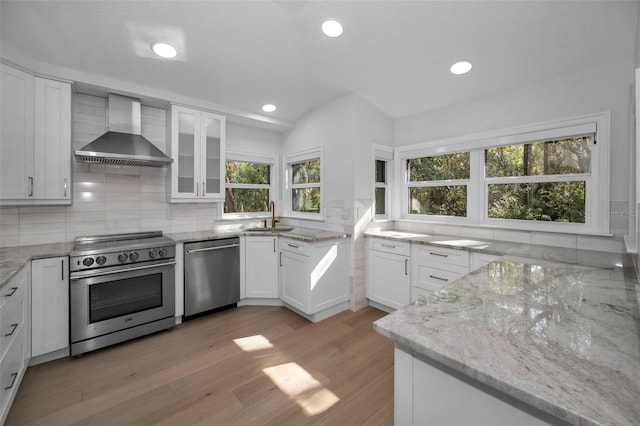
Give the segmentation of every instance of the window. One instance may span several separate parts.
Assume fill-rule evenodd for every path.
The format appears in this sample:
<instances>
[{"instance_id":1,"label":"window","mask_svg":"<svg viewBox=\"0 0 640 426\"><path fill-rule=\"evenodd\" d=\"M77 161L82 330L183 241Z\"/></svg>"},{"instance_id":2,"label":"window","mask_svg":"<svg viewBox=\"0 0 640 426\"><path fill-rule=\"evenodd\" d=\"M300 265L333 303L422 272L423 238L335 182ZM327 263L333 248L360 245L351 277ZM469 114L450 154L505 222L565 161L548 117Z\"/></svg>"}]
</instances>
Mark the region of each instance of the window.
<instances>
[{"instance_id":1,"label":"window","mask_svg":"<svg viewBox=\"0 0 640 426\"><path fill-rule=\"evenodd\" d=\"M374 178L373 191L373 218L376 220L386 220L390 218L391 210L391 189L392 169L393 149L390 147L382 145L373 144L373 174Z\"/></svg>"},{"instance_id":2,"label":"window","mask_svg":"<svg viewBox=\"0 0 640 426\"><path fill-rule=\"evenodd\" d=\"M320 216L322 204L321 177L322 173L321 160L321 151L317 150L286 157L287 169L287 191L289 212L294 216L296 216L316 218Z\"/></svg>"},{"instance_id":3,"label":"window","mask_svg":"<svg viewBox=\"0 0 640 426\"><path fill-rule=\"evenodd\" d=\"M396 165L402 167L404 180L400 184L400 218L426 220L442 223L478 225L515 229L597 235L609 235L610 182L609 177L610 135L610 115L606 112L569 119L410 146L396 148Z\"/></svg>"},{"instance_id":4,"label":"window","mask_svg":"<svg viewBox=\"0 0 640 426\"><path fill-rule=\"evenodd\" d=\"M591 135L578 137L490 148L485 150L485 163L488 203L487 216L492 219L505 219L578 223L586 223L586 191L591 172L591 148L593 139Z\"/></svg>"},{"instance_id":5,"label":"window","mask_svg":"<svg viewBox=\"0 0 640 426\"><path fill-rule=\"evenodd\" d=\"M406 168L408 187L408 214L415 215L431 215L467 217L467 187L470 177L470 156L468 151L455 153L426 157L413 158L406 160Z\"/></svg>"},{"instance_id":6,"label":"window","mask_svg":"<svg viewBox=\"0 0 640 426\"><path fill-rule=\"evenodd\" d=\"M260 216L268 214L270 201L273 197L273 171L275 160L268 158L257 158L253 156L247 156L240 154L227 154L228 159L225 163L225 190L224 215L232 216Z\"/></svg>"}]
</instances>

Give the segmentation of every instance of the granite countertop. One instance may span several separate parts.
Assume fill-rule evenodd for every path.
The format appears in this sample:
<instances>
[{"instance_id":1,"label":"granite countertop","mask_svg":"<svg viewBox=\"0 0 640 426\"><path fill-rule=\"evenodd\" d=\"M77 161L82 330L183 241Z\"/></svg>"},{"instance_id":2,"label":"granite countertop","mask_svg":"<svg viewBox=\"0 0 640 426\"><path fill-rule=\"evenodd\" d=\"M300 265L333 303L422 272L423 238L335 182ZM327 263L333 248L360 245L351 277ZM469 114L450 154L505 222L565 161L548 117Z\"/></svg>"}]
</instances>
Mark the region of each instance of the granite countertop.
<instances>
[{"instance_id":1,"label":"granite countertop","mask_svg":"<svg viewBox=\"0 0 640 426\"><path fill-rule=\"evenodd\" d=\"M277 230L251 231L241 228L231 230L206 231L175 233L164 234L179 243L186 242L192 242L233 237L244 235L276 235L307 242L314 242L337 239L350 238L349 234L302 228L292 228L286 231ZM68 256L74 246L73 242L11 247L0 248L0 287L8 282L28 261L33 259L63 256Z\"/></svg>"},{"instance_id":2,"label":"granite countertop","mask_svg":"<svg viewBox=\"0 0 640 426\"><path fill-rule=\"evenodd\" d=\"M491 263L452 283L438 291L375 322L375 330L392 339L399 345L443 364L470 377L570 423L583 425L604 424L637 425L640 418L640 322L636 294L638 281L633 267L587 266L541 260L540 261L505 259Z\"/></svg>"}]
</instances>

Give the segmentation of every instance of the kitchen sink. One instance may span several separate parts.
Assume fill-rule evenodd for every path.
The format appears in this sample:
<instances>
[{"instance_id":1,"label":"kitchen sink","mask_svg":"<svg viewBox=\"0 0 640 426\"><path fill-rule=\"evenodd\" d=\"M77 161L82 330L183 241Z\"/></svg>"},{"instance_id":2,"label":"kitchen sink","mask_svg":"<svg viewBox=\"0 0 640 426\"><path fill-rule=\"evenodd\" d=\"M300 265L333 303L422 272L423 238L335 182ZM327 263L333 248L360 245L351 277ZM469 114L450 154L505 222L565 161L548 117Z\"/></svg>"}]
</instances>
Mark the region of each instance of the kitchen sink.
<instances>
[{"instance_id":1,"label":"kitchen sink","mask_svg":"<svg viewBox=\"0 0 640 426\"><path fill-rule=\"evenodd\" d=\"M287 232L294 229L294 227L284 227L266 228L260 227L258 228L252 228L244 230L246 232L256 232L275 233Z\"/></svg>"}]
</instances>

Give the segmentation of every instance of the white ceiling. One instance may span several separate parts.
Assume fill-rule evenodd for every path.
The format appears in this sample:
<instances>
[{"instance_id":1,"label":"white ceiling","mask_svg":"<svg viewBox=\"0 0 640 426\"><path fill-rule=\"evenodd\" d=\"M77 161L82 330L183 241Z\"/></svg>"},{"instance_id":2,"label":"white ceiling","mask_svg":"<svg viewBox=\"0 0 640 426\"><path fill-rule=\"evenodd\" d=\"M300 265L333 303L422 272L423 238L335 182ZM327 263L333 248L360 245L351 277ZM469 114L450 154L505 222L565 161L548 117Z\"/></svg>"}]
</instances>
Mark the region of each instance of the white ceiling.
<instances>
[{"instance_id":1,"label":"white ceiling","mask_svg":"<svg viewBox=\"0 0 640 426\"><path fill-rule=\"evenodd\" d=\"M294 121L313 108L353 91L392 117L397 118L510 89L534 81L624 61L633 61L638 15L638 1L334 1L153 1L1 1L0 6L2 44L41 63L112 79L229 106L245 112ZM172 43L180 49L177 59L169 61L155 58L148 46L157 39ZM319 32L322 22L331 16L344 24L344 35L334 40ZM455 76L447 72L450 64L460 58L471 59L475 68L466 76ZM275 103L279 109L270 115L260 112L263 103Z\"/></svg>"}]
</instances>

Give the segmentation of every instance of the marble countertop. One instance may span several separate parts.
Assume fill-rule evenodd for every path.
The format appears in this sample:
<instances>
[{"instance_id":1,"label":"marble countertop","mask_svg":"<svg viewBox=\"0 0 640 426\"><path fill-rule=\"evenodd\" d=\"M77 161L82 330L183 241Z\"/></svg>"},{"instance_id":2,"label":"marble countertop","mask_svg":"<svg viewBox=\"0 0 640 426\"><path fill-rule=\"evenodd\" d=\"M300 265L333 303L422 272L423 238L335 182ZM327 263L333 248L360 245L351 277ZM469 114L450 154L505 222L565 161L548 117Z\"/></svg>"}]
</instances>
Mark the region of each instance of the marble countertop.
<instances>
[{"instance_id":1,"label":"marble countertop","mask_svg":"<svg viewBox=\"0 0 640 426\"><path fill-rule=\"evenodd\" d=\"M235 230L190 232L180 233L170 233L164 234L178 242L192 242L233 237L241 235L276 235L307 242L314 242L337 239L350 238L349 234L302 228L294 228L289 231L279 231L275 232L271 230L259 231L250 231L240 228ZM9 281L28 261L33 259L63 256L68 256L74 246L73 242L11 247L0 248L0 287Z\"/></svg>"},{"instance_id":2,"label":"marble countertop","mask_svg":"<svg viewBox=\"0 0 640 426\"><path fill-rule=\"evenodd\" d=\"M534 261L505 258L491 263L452 283L438 291L375 322L376 331L394 340L397 344L445 365L470 377L570 423L583 425L638 424L640 417L640 324L637 297L638 281L633 267L603 266L588 266L542 260Z\"/></svg>"}]
</instances>

